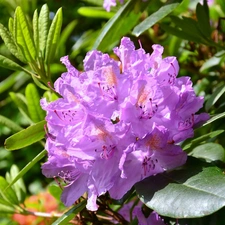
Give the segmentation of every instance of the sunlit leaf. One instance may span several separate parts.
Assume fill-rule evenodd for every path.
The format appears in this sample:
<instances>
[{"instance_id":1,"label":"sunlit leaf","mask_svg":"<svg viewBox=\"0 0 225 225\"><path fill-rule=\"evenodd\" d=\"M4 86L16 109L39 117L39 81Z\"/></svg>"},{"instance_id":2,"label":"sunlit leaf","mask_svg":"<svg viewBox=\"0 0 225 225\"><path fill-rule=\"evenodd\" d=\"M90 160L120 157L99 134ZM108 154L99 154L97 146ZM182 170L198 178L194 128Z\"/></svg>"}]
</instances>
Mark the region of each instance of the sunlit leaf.
<instances>
[{"instance_id":1,"label":"sunlit leaf","mask_svg":"<svg viewBox=\"0 0 225 225\"><path fill-rule=\"evenodd\" d=\"M40 97L38 91L36 87L33 83L29 83L31 84L28 84L25 90L26 99L27 101L27 105L30 117L34 122L38 122L44 119L45 115L45 114L40 105Z\"/></svg>"},{"instance_id":2,"label":"sunlit leaf","mask_svg":"<svg viewBox=\"0 0 225 225\"><path fill-rule=\"evenodd\" d=\"M6 188L8 187L8 183L1 175L0 177L0 194L4 200L8 202L13 204L18 205L19 203L18 199L13 189L11 188Z\"/></svg>"},{"instance_id":3,"label":"sunlit leaf","mask_svg":"<svg viewBox=\"0 0 225 225\"><path fill-rule=\"evenodd\" d=\"M26 174L31 168L45 156L47 152L48 151L44 150L41 152L26 165L14 178L11 182L7 187L8 188L15 184L15 182L16 182Z\"/></svg>"},{"instance_id":4,"label":"sunlit leaf","mask_svg":"<svg viewBox=\"0 0 225 225\"><path fill-rule=\"evenodd\" d=\"M48 65L53 59L57 48L57 47L60 35L62 23L62 8L60 8L57 12L52 22L48 33L46 49L45 60Z\"/></svg>"},{"instance_id":5,"label":"sunlit leaf","mask_svg":"<svg viewBox=\"0 0 225 225\"><path fill-rule=\"evenodd\" d=\"M49 22L49 10L47 4L44 4L41 9L39 16L38 22L39 38L39 46L41 54L41 55L44 59L44 54L46 46L47 38L48 34ZM57 27L56 29L58 29Z\"/></svg>"},{"instance_id":6,"label":"sunlit leaf","mask_svg":"<svg viewBox=\"0 0 225 225\"><path fill-rule=\"evenodd\" d=\"M46 125L46 121L42 121L40 122L30 126L27 128L11 136L5 140L5 148L9 150L15 150L20 149L24 147L28 146L34 143L39 141L44 138L45 133L44 128L45 123Z\"/></svg>"},{"instance_id":7,"label":"sunlit leaf","mask_svg":"<svg viewBox=\"0 0 225 225\"><path fill-rule=\"evenodd\" d=\"M33 22L32 20L33 28L33 38L36 50L37 50L38 53L39 51L39 37L38 22L38 10L36 9L33 15Z\"/></svg>"},{"instance_id":8,"label":"sunlit leaf","mask_svg":"<svg viewBox=\"0 0 225 225\"><path fill-rule=\"evenodd\" d=\"M81 15L84 16L94 18L104 18L109 19L116 13L111 12L107 12L107 11L101 8L95 7L80 7L77 12Z\"/></svg>"},{"instance_id":9,"label":"sunlit leaf","mask_svg":"<svg viewBox=\"0 0 225 225\"><path fill-rule=\"evenodd\" d=\"M149 3L149 1L144 2L141 0L130 0L118 10L118 12L106 23L96 41L93 47L95 49L102 50L100 51L105 51L112 48L115 44L121 38L131 30L136 24L141 15L142 11L146 8Z\"/></svg>"},{"instance_id":10,"label":"sunlit leaf","mask_svg":"<svg viewBox=\"0 0 225 225\"><path fill-rule=\"evenodd\" d=\"M171 3L163 5L161 8L152 14L139 24L133 29L132 34L133 34L138 37L141 34L147 30L159 21L165 17L169 14L178 6L180 1L179 2L175 1L174 3Z\"/></svg>"},{"instance_id":11,"label":"sunlit leaf","mask_svg":"<svg viewBox=\"0 0 225 225\"><path fill-rule=\"evenodd\" d=\"M15 37L16 41L20 48L24 56L28 62L31 62L35 60L36 56L36 50L34 44L34 42L32 38L31 33L29 29L28 23L24 14L21 8L21 7L18 6L16 9L15 16L16 20L15 21Z\"/></svg>"}]
</instances>

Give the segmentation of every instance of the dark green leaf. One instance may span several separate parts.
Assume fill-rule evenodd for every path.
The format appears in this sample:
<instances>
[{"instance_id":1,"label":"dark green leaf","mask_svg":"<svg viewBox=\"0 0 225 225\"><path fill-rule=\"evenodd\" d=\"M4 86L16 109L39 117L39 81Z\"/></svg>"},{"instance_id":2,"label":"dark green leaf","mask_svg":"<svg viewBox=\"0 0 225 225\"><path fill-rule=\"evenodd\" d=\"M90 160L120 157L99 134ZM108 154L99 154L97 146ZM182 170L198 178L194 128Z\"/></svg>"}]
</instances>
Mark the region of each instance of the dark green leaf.
<instances>
[{"instance_id":1,"label":"dark green leaf","mask_svg":"<svg viewBox=\"0 0 225 225\"><path fill-rule=\"evenodd\" d=\"M136 24L141 15L142 10L147 7L149 3L148 1L144 2L141 1L143 0L129 0L125 5L121 7L115 15L106 23L96 41L93 47L95 49L102 50L100 51L105 51L112 48L116 43L122 37L130 31Z\"/></svg>"},{"instance_id":2,"label":"dark green leaf","mask_svg":"<svg viewBox=\"0 0 225 225\"><path fill-rule=\"evenodd\" d=\"M176 218L192 218L205 216L211 214L225 206L225 177L223 172L216 167L211 167L205 168L200 166L198 161L198 166L192 165L187 165L182 169L168 173L161 174L149 177L136 185L136 191L143 202L150 208L156 211L161 215Z\"/></svg>"},{"instance_id":3,"label":"dark green leaf","mask_svg":"<svg viewBox=\"0 0 225 225\"><path fill-rule=\"evenodd\" d=\"M24 14L21 8L21 7L18 6L16 9L14 23L15 21L15 37L16 41L22 52L27 61L27 62L31 62L35 60L36 56L36 50L34 44L34 42L32 38L31 33L28 26L28 23Z\"/></svg>"},{"instance_id":4,"label":"dark green leaf","mask_svg":"<svg viewBox=\"0 0 225 225\"><path fill-rule=\"evenodd\" d=\"M44 128L45 123L46 125L46 121L42 121L40 122L35 124L11 136L5 140L5 148L9 150L15 150L20 149L24 147L28 146L34 143L39 141L44 138L45 133Z\"/></svg>"},{"instance_id":5,"label":"dark green leaf","mask_svg":"<svg viewBox=\"0 0 225 225\"><path fill-rule=\"evenodd\" d=\"M183 143L182 146L183 150L185 150L185 151L191 148L191 149L204 142L205 141L215 137L219 135L225 131L223 130L216 130L196 138L191 140L191 141L188 140Z\"/></svg>"},{"instance_id":6,"label":"dark green leaf","mask_svg":"<svg viewBox=\"0 0 225 225\"><path fill-rule=\"evenodd\" d=\"M57 47L60 35L62 23L62 8L60 8L57 12L52 22L48 33L46 49L45 60L48 65L49 65L52 60L53 60Z\"/></svg>"},{"instance_id":7,"label":"dark green leaf","mask_svg":"<svg viewBox=\"0 0 225 225\"><path fill-rule=\"evenodd\" d=\"M83 201L76 205L71 208L66 212L58 219L51 225L67 225L69 221L73 219L77 213L78 213L85 208L86 204L86 202L84 199Z\"/></svg>"},{"instance_id":8,"label":"dark green leaf","mask_svg":"<svg viewBox=\"0 0 225 225\"><path fill-rule=\"evenodd\" d=\"M224 112L222 113L221 113L217 115L216 115L211 118L204 124L202 125L205 126L215 121L224 117L225 117L225 112Z\"/></svg>"},{"instance_id":9,"label":"dark green leaf","mask_svg":"<svg viewBox=\"0 0 225 225\"><path fill-rule=\"evenodd\" d=\"M134 28L132 34L133 34L138 37L141 34L147 30L162 19L172 12L179 4L180 3L174 2L176 3L172 3L164 5L158 10L154 13L152 14L139 24Z\"/></svg>"},{"instance_id":10,"label":"dark green leaf","mask_svg":"<svg viewBox=\"0 0 225 225\"><path fill-rule=\"evenodd\" d=\"M225 153L223 147L221 145L214 143L205 143L207 144L200 145L194 148L189 154L194 157L203 159L207 162L218 161L224 161L225 158L224 153Z\"/></svg>"},{"instance_id":11,"label":"dark green leaf","mask_svg":"<svg viewBox=\"0 0 225 225\"><path fill-rule=\"evenodd\" d=\"M206 111L208 111L211 107L215 105L215 104L218 100L224 93L225 91L225 87L223 83L222 85L216 88L210 97L207 101L205 107Z\"/></svg>"},{"instance_id":12,"label":"dark green leaf","mask_svg":"<svg viewBox=\"0 0 225 225\"><path fill-rule=\"evenodd\" d=\"M4 117L5 116L0 115L0 124L1 124L7 127L13 131L13 132L17 132L22 130L22 127L21 127L16 123L8 118Z\"/></svg>"},{"instance_id":13,"label":"dark green leaf","mask_svg":"<svg viewBox=\"0 0 225 225\"><path fill-rule=\"evenodd\" d=\"M27 101L27 105L30 117L31 118L33 122L38 122L44 119L45 115L45 114L40 105L40 97L38 91L36 87L33 83L29 83L31 84L28 84L25 90L25 93Z\"/></svg>"},{"instance_id":14,"label":"dark green leaf","mask_svg":"<svg viewBox=\"0 0 225 225\"><path fill-rule=\"evenodd\" d=\"M11 188L7 188L8 186L8 182L5 180L6 179L0 176L0 194L4 200L8 202L8 203L12 203L13 204L18 205L19 203L18 199L13 189Z\"/></svg>"},{"instance_id":15,"label":"dark green leaf","mask_svg":"<svg viewBox=\"0 0 225 225\"><path fill-rule=\"evenodd\" d=\"M39 16L38 22L39 38L39 47L41 54L41 55L44 59L44 54L46 47L46 43L48 34L49 24L49 10L47 4L44 4L41 9ZM57 26L56 29L58 29Z\"/></svg>"},{"instance_id":16,"label":"dark green leaf","mask_svg":"<svg viewBox=\"0 0 225 225\"><path fill-rule=\"evenodd\" d=\"M18 50L15 42L11 33L1 24L0 25L0 35L2 38L6 46L12 54L20 60L24 62L24 59L20 52ZM12 26L12 25L13 24L9 25Z\"/></svg>"},{"instance_id":17,"label":"dark green leaf","mask_svg":"<svg viewBox=\"0 0 225 225\"><path fill-rule=\"evenodd\" d=\"M205 37L205 38L209 38L211 34L210 20L209 15L209 11L208 6L206 1L205 0L202 6L199 2L197 5L196 10L197 19L198 23L198 27L202 33Z\"/></svg>"},{"instance_id":18,"label":"dark green leaf","mask_svg":"<svg viewBox=\"0 0 225 225\"><path fill-rule=\"evenodd\" d=\"M16 182L26 174L32 167L46 155L47 152L48 151L44 150L41 152L26 165L14 178L8 186L7 188L8 188L15 184L15 182Z\"/></svg>"}]
</instances>

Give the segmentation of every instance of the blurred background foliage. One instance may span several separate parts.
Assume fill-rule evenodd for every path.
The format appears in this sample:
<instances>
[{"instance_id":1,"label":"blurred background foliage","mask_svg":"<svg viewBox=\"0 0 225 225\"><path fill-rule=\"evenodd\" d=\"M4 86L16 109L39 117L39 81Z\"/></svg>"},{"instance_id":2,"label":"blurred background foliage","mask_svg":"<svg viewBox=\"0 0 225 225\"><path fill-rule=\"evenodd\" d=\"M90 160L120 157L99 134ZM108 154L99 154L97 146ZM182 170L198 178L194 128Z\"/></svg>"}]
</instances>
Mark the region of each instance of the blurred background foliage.
<instances>
[{"instance_id":1,"label":"blurred background foliage","mask_svg":"<svg viewBox=\"0 0 225 225\"><path fill-rule=\"evenodd\" d=\"M209 8L200 7L198 3L203 1L193 0L174 1L156 0L150 0L144 3L140 18L132 23L132 19L118 19L110 29L112 38L108 37L105 42L99 39L107 24L114 18L121 7L120 3L110 12L106 12L102 7L102 0L65 0L0 0L0 23L7 27L9 18L13 17L17 6L21 7L29 21L32 21L33 14L36 9L40 10L43 5L47 3L50 13L50 21L61 6L63 15L62 29L55 56L50 66L51 78L53 82L66 70L60 62L60 57L68 54L73 65L82 71L82 62L87 51L96 48L112 54L112 46L118 45L121 37L125 35L130 37L138 47L142 46L147 52L152 53L151 45L157 43L165 47L164 56L173 55L177 57L180 67L179 76L190 76L193 82L196 93L205 97L205 105L202 111L206 111L213 115L219 115L225 111L225 97L224 93L225 67L224 61L225 53L225 0L208 1ZM35 86L31 77L23 71L14 71L0 67L0 176L4 176L14 163L21 169L43 150L43 143L39 142L17 151L7 151L4 147L5 139L22 129L45 118L41 110L37 113L41 118L32 118L32 114L27 106L31 92L40 97L44 95L55 98L44 90ZM38 193L45 188L49 181L41 174L40 163L38 163L23 177L25 185L29 195ZM156 21L151 27L135 27L151 15L170 3L181 3L172 12ZM188 220L188 224L224 224L223 209L216 214L197 220ZM216 130L225 130L225 123L218 120L213 123L196 130L196 138ZM219 163L220 167L224 168L225 157L224 152L225 141L223 134L204 140L201 144L213 142L219 145L222 159ZM2 39L0 39L0 54L23 66L27 65L13 56L6 47ZM129 27L129 31L121 34L117 32L117 28L122 22L124 27ZM187 151L195 157L199 158L193 147ZM8 124L5 118L15 121L14 125ZM4 219L6 224L10 220ZM214 151L215 145L210 150Z\"/></svg>"}]
</instances>

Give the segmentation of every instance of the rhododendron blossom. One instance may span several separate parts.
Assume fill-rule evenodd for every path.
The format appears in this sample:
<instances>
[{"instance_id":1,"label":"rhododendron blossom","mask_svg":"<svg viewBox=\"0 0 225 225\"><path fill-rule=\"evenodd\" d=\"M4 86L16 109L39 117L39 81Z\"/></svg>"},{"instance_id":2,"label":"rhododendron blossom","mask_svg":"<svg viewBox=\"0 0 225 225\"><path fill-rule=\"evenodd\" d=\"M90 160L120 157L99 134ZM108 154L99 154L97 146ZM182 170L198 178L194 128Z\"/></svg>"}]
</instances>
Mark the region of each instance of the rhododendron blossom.
<instances>
[{"instance_id":1,"label":"rhododendron blossom","mask_svg":"<svg viewBox=\"0 0 225 225\"><path fill-rule=\"evenodd\" d=\"M178 143L193 136L193 127L208 119L208 115L203 113L196 116L196 112L203 106L203 97L196 97L189 77L183 77L177 78L179 66L175 57L162 58L163 47L159 45L154 45L152 54L147 53L141 48L137 50L129 38L123 37L120 46L114 49L114 53L119 57L119 61L114 60L108 55L96 50L88 52L84 60L84 71L80 72L71 65L66 55L61 60L65 65L68 71L55 81L54 88L62 97L52 103L43 98L40 104L47 113L46 119L48 131L47 135L46 148L48 152L48 160L42 167L43 174L47 177L60 177L65 183L61 199L66 206L70 206L82 195L87 191L88 195L87 208L93 211L98 209L97 197L108 192L112 198L119 199L130 190L133 185L147 177L170 170L182 165L186 162L187 156Z\"/></svg>"}]
</instances>

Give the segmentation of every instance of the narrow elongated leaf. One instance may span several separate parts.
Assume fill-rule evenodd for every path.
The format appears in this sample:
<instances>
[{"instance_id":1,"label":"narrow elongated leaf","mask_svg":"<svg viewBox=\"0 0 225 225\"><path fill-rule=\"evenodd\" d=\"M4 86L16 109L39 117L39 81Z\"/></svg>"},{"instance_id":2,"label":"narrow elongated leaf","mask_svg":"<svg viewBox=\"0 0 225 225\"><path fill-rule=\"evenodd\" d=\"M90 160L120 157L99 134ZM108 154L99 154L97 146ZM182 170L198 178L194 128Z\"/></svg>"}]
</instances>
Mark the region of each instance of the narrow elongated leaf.
<instances>
[{"instance_id":1,"label":"narrow elongated leaf","mask_svg":"<svg viewBox=\"0 0 225 225\"><path fill-rule=\"evenodd\" d=\"M14 190L20 203L23 203L26 197L26 190L25 185L22 179L18 179L20 180L16 180L18 181L14 183L12 187ZM19 172L19 170L17 166L16 165L12 165L11 170L10 168L10 173L7 173L6 175L6 179L9 184L18 176ZM8 188L10 185L7 187Z\"/></svg>"},{"instance_id":2,"label":"narrow elongated leaf","mask_svg":"<svg viewBox=\"0 0 225 225\"><path fill-rule=\"evenodd\" d=\"M138 37L141 34L147 30L162 19L172 12L179 4L178 2L174 2L176 3L171 3L167 5L162 6L161 8L154 13L152 14L139 24L133 29L132 34L133 34Z\"/></svg>"},{"instance_id":3,"label":"narrow elongated leaf","mask_svg":"<svg viewBox=\"0 0 225 225\"><path fill-rule=\"evenodd\" d=\"M48 34L49 22L49 10L47 4L44 4L41 9L39 16L38 22L39 38L39 47L41 54L42 57L44 58L47 39ZM56 29L58 29L57 27Z\"/></svg>"},{"instance_id":4,"label":"narrow elongated leaf","mask_svg":"<svg viewBox=\"0 0 225 225\"><path fill-rule=\"evenodd\" d=\"M35 60L36 56L36 50L34 44L34 42L32 38L31 33L29 29L27 21L21 7L18 6L16 9L15 16L16 18L15 23L15 35L16 41L20 48L23 54L27 61L27 62L31 62Z\"/></svg>"},{"instance_id":5,"label":"narrow elongated leaf","mask_svg":"<svg viewBox=\"0 0 225 225\"><path fill-rule=\"evenodd\" d=\"M216 88L216 90L215 90L207 101L205 107L205 108L207 112L211 107L215 105L215 104L218 100L224 93L225 92L225 88L224 84Z\"/></svg>"},{"instance_id":6,"label":"narrow elongated leaf","mask_svg":"<svg viewBox=\"0 0 225 225\"><path fill-rule=\"evenodd\" d=\"M57 12L52 22L48 33L46 49L45 60L47 64L51 64L49 63L53 60L57 47L60 35L62 23L62 8L60 8Z\"/></svg>"},{"instance_id":7,"label":"narrow elongated leaf","mask_svg":"<svg viewBox=\"0 0 225 225\"><path fill-rule=\"evenodd\" d=\"M40 105L40 97L38 91L36 87L33 83L29 83L31 84L28 84L25 90L25 93L27 101L27 105L30 117L34 122L38 122L42 120L44 120L45 114Z\"/></svg>"},{"instance_id":8,"label":"narrow elongated leaf","mask_svg":"<svg viewBox=\"0 0 225 225\"><path fill-rule=\"evenodd\" d=\"M137 184L136 187L136 191L143 202L149 207L161 215L176 218L192 218L205 216L211 214L225 206L225 177L222 171L216 167L204 167L188 164L182 169L168 173L161 174L156 176L152 176ZM202 163L197 162L199 166Z\"/></svg>"},{"instance_id":9,"label":"narrow elongated leaf","mask_svg":"<svg viewBox=\"0 0 225 225\"><path fill-rule=\"evenodd\" d=\"M4 117L5 116L0 115L0 124L1 124L7 127L13 131L13 132L17 132L22 130L22 127L21 127L16 123L8 118Z\"/></svg>"},{"instance_id":10,"label":"narrow elongated leaf","mask_svg":"<svg viewBox=\"0 0 225 225\"><path fill-rule=\"evenodd\" d=\"M15 207L14 209L13 205L8 205L8 202L5 202L4 199L0 199L0 210L1 214L14 214L15 212Z\"/></svg>"},{"instance_id":11,"label":"narrow elongated leaf","mask_svg":"<svg viewBox=\"0 0 225 225\"><path fill-rule=\"evenodd\" d=\"M18 205L19 203L18 199L13 189L11 188L7 188L9 184L8 183L1 175L0 177L0 194L4 200L8 202L13 204Z\"/></svg>"},{"instance_id":12,"label":"narrow elongated leaf","mask_svg":"<svg viewBox=\"0 0 225 225\"><path fill-rule=\"evenodd\" d=\"M24 59L20 52L19 52L15 42L11 33L1 24L0 25L0 35L2 38L6 46L11 53L21 61L25 62L24 61ZM10 26L12 26L11 24Z\"/></svg>"},{"instance_id":13,"label":"narrow elongated leaf","mask_svg":"<svg viewBox=\"0 0 225 225\"><path fill-rule=\"evenodd\" d=\"M24 70L22 66L21 68L21 66L10 59L5 57L5 56L0 55L0 66L8 69L18 71L16 70L22 71Z\"/></svg>"},{"instance_id":14,"label":"narrow elongated leaf","mask_svg":"<svg viewBox=\"0 0 225 225\"><path fill-rule=\"evenodd\" d=\"M38 22L38 13L37 9L36 9L33 15L33 22L32 20L33 28L33 36L34 44L36 48L36 51L39 52L39 37Z\"/></svg>"},{"instance_id":15,"label":"narrow elongated leaf","mask_svg":"<svg viewBox=\"0 0 225 225\"><path fill-rule=\"evenodd\" d=\"M14 24L13 18L10 17L8 23L8 27L9 31L11 34L12 36L13 32L13 22Z\"/></svg>"},{"instance_id":16,"label":"narrow elongated leaf","mask_svg":"<svg viewBox=\"0 0 225 225\"><path fill-rule=\"evenodd\" d=\"M188 140L183 143L182 145L182 149L186 151L189 149L191 149L195 147L201 143L205 141L211 139L209 138L213 138L219 135L225 131L223 130L216 130L196 138L191 140L191 141ZM186 143L187 142L189 143Z\"/></svg>"},{"instance_id":17,"label":"narrow elongated leaf","mask_svg":"<svg viewBox=\"0 0 225 225\"><path fill-rule=\"evenodd\" d=\"M109 19L116 13L111 12L107 12L101 8L99 7L80 7L77 12L81 15L84 16L94 18L104 18Z\"/></svg>"},{"instance_id":18,"label":"narrow elongated leaf","mask_svg":"<svg viewBox=\"0 0 225 225\"><path fill-rule=\"evenodd\" d=\"M141 12L148 6L149 2L149 1L144 2L141 0L129 0L125 5L121 7L115 15L106 23L96 41L93 47L95 49L102 50L100 51L105 51L112 48L119 39L130 31L136 24L141 15Z\"/></svg>"},{"instance_id":19,"label":"narrow elongated leaf","mask_svg":"<svg viewBox=\"0 0 225 225\"><path fill-rule=\"evenodd\" d=\"M67 225L69 221L73 219L77 213L78 213L85 208L86 204L86 201L84 200L78 204L74 206L66 212L58 219L51 225Z\"/></svg>"},{"instance_id":20,"label":"narrow elongated leaf","mask_svg":"<svg viewBox=\"0 0 225 225\"><path fill-rule=\"evenodd\" d=\"M9 150L15 150L20 149L24 147L28 146L34 143L39 141L44 138L45 133L44 128L45 123L46 125L46 121L42 121L40 122L35 124L11 136L5 140L5 148Z\"/></svg>"},{"instance_id":21,"label":"narrow elongated leaf","mask_svg":"<svg viewBox=\"0 0 225 225\"><path fill-rule=\"evenodd\" d=\"M8 188L9 188L16 182L26 174L31 168L45 156L47 152L48 151L44 150L41 152L26 165L14 178L11 182L7 187Z\"/></svg>"},{"instance_id":22,"label":"narrow elongated leaf","mask_svg":"<svg viewBox=\"0 0 225 225\"><path fill-rule=\"evenodd\" d=\"M224 117L225 117L225 112L224 112L222 113L221 113L217 115L216 115L211 118L205 123L202 125L205 126L215 121Z\"/></svg>"}]
</instances>

